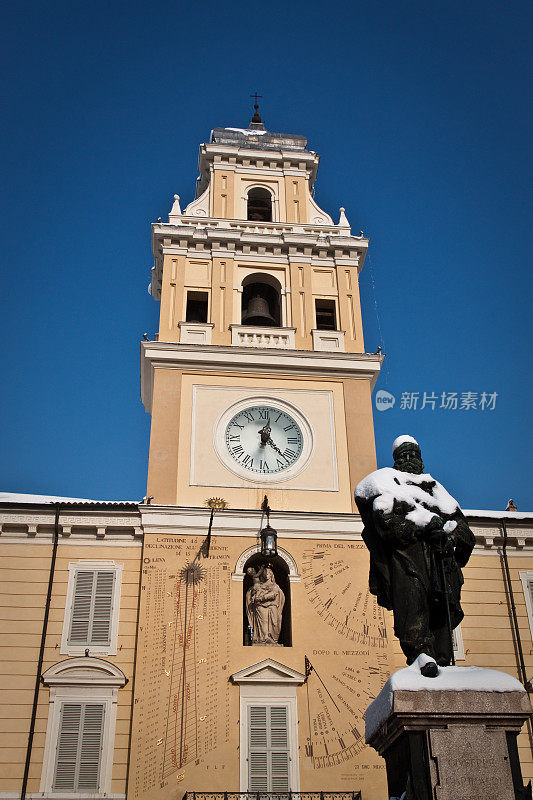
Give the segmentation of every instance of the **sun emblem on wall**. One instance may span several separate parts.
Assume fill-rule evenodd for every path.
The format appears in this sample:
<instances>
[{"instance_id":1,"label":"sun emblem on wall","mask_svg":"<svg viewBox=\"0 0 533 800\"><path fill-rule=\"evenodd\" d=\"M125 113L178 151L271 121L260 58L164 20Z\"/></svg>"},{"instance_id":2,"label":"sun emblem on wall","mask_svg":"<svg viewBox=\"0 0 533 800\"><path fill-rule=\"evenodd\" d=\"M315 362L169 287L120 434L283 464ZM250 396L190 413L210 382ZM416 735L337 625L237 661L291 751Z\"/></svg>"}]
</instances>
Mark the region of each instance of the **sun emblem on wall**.
<instances>
[{"instance_id":1,"label":"sun emblem on wall","mask_svg":"<svg viewBox=\"0 0 533 800\"><path fill-rule=\"evenodd\" d=\"M185 565L180 572L181 581L189 585L197 585L205 576L205 571L198 562L193 561Z\"/></svg>"}]
</instances>

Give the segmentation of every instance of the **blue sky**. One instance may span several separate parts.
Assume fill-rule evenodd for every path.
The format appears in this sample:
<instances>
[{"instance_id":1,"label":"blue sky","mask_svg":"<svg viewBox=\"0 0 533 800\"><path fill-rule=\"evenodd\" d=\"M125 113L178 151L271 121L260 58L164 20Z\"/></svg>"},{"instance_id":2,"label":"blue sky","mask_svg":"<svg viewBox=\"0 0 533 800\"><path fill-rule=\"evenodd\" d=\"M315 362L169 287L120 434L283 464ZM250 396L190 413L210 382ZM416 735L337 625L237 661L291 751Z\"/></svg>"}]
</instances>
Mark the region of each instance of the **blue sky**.
<instances>
[{"instance_id":1,"label":"blue sky","mask_svg":"<svg viewBox=\"0 0 533 800\"><path fill-rule=\"evenodd\" d=\"M390 445L397 434L410 433L420 440L426 466L466 508L503 509L511 496L521 510L533 510L533 483L529 478L532 440L531 306L531 3L392 2L218 3L58 2L37 0L3 6L1 57L5 106L0 137L5 159L2 201L3 357L1 490L112 499L139 499L145 494L149 420L139 398L139 339L157 328L158 305L146 293L151 263L149 223L167 215L175 192L186 202L194 197L198 146L216 125L247 126L251 113L250 91L264 94L261 111L269 130L304 134L322 158L315 198L335 219L342 204L356 234L361 228L372 240L361 283L367 351L382 343L387 358L378 386L396 396L395 408L374 414L379 466L390 465ZM439 409L441 392L498 393L494 409ZM418 409L401 409L402 392L419 393ZM420 407L424 392L438 396L435 409Z\"/></svg>"}]
</instances>

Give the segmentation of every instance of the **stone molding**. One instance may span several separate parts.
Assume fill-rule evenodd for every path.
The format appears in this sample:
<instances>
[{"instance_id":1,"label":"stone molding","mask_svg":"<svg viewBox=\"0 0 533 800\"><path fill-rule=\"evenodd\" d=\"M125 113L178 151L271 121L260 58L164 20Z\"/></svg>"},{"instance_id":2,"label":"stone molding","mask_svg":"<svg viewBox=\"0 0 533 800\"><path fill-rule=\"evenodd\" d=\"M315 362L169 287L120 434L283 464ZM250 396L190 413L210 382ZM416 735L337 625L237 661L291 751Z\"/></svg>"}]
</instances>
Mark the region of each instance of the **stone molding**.
<instances>
[{"instance_id":1,"label":"stone molding","mask_svg":"<svg viewBox=\"0 0 533 800\"><path fill-rule=\"evenodd\" d=\"M67 686L81 685L121 687L127 683L127 679L123 672L115 665L103 659L89 656L68 658L57 663L48 668L42 675L42 683L47 686Z\"/></svg>"},{"instance_id":2,"label":"stone molding","mask_svg":"<svg viewBox=\"0 0 533 800\"><path fill-rule=\"evenodd\" d=\"M257 376L271 375L308 376L322 380L334 378L338 380L355 378L369 380L372 389L377 379L383 358L380 354L337 353L314 351L304 351L263 347L208 345L200 349L192 345L167 342L149 342L141 341L141 398L146 410L151 411L153 390L154 370L158 368L192 370L221 373L251 373Z\"/></svg>"},{"instance_id":3,"label":"stone molding","mask_svg":"<svg viewBox=\"0 0 533 800\"><path fill-rule=\"evenodd\" d=\"M207 529L209 513L205 508L153 505L140 503L131 513L103 511L98 513L92 509L66 508L60 516L60 544L93 545L97 547L140 547L144 530L160 533L165 530L196 535ZM281 538L316 538L360 540L363 526L359 514L337 514L276 511L276 527ZM11 503L0 509L0 540L6 542L40 544L50 546L54 527L54 507L22 503L15 505ZM251 509L229 510L216 516L216 528L212 535L245 536L256 537L260 516ZM499 557L504 533L497 519L488 520L482 528L476 526L476 514L466 512L466 516L476 539L475 555ZM533 511L531 516L511 523L507 518L508 548L514 556L530 558L533 547Z\"/></svg>"},{"instance_id":4,"label":"stone molding","mask_svg":"<svg viewBox=\"0 0 533 800\"><path fill-rule=\"evenodd\" d=\"M305 675L270 658L266 658L261 661L237 671L230 676L230 680L237 685L248 683L286 684L293 685L302 685L305 680Z\"/></svg>"},{"instance_id":5,"label":"stone molding","mask_svg":"<svg viewBox=\"0 0 533 800\"><path fill-rule=\"evenodd\" d=\"M121 513L97 512L93 510L78 508L76 510L64 508L61 513L59 521L60 541L98 540L103 543L125 544L124 539L139 542L142 535L139 512L136 510L127 515ZM54 528L54 507L22 510L26 504L21 503L19 508L4 509L0 510L0 539L16 541L29 536L35 541L47 541L51 538Z\"/></svg>"},{"instance_id":6,"label":"stone molding","mask_svg":"<svg viewBox=\"0 0 533 800\"><path fill-rule=\"evenodd\" d=\"M257 222L206 217L173 216L170 223L156 223L152 225L152 249L154 257L154 266L151 273L151 293L155 300L160 299L164 254L209 258L252 258L264 261L275 258L286 264L299 258L321 265L355 267L361 272L370 240L363 236L351 236L348 229L334 225L311 223Z\"/></svg>"},{"instance_id":7,"label":"stone molding","mask_svg":"<svg viewBox=\"0 0 533 800\"><path fill-rule=\"evenodd\" d=\"M249 558L261 552L261 545L257 542L245 550L239 557L236 564L235 569L231 576L232 580L243 582L245 575L243 570L245 565ZM278 545L277 552L280 557L285 561L289 569L289 583L301 582L301 576L299 575L296 562L292 555Z\"/></svg>"},{"instance_id":8,"label":"stone molding","mask_svg":"<svg viewBox=\"0 0 533 800\"><path fill-rule=\"evenodd\" d=\"M236 145L217 143L204 143L200 145L198 166L200 175L197 181L197 197L204 191L209 181L212 170L218 167L235 171L241 169L257 171L259 169L271 172L278 172L302 175L309 179L309 187L312 189L318 171L319 157L315 152L304 150L265 149L243 148Z\"/></svg>"},{"instance_id":9,"label":"stone molding","mask_svg":"<svg viewBox=\"0 0 533 800\"><path fill-rule=\"evenodd\" d=\"M296 538L326 540L330 539L357 541L361 541L362 522L357 514L329 514L309 512L291 512L275 511L275 526L278 533L278 547L281 540ZM209 509L205 508L147 505L140 505L143 530L149 533L176 535L198 535L206 534L209 521ZM213 538L226 536L247 538L252 539L248 546L255 546L261 519L261 511L231 509L216 514L212 532Z\"/></svg>"}]
</instances>

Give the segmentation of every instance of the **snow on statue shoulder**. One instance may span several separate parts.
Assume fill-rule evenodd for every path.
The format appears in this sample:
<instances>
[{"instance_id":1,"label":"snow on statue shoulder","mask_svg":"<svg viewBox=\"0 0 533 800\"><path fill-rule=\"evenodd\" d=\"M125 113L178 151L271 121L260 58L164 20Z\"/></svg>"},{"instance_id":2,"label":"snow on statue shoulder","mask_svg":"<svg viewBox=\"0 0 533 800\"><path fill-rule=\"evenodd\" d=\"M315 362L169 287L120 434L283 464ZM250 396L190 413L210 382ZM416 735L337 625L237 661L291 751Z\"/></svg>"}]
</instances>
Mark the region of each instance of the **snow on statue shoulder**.
<instances>
[{"instance_id":1,"label":"snow on statue shoulder","mask_svg":"<svg viewBox=\"0 0 533 800\"><path fill-rule=\"evenodd\" d=\"M467 562L475 545L474 537L456 501L424 468L418 443L411 436L400 436L393 444L394 467L382 468L368 475L356 486L355 499L364 524L363 539L370 552L370 591L377 596L378 604L394 612L394 629L409 665L422 653L426 653L440 665L449 665L453 659L451 632L462 620L463 614L460 604L460 595L463 578L461 569ZM437 669L429 664L425 670L428 675Z\"/></svg>"}]
</instances>

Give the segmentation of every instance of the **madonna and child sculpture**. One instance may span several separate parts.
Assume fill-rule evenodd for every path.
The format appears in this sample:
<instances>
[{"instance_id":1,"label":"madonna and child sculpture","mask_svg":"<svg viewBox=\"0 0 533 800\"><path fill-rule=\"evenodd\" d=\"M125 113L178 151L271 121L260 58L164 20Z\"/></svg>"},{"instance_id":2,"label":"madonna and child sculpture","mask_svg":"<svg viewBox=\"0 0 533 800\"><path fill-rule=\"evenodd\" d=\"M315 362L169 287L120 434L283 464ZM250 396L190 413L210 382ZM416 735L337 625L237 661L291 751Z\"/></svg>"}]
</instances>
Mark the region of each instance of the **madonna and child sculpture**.
<instances>
[{"instance_id":1,"label":"madonna and child sculpture","mask_svg":"<svg viewBox=\"0 0 533 800\"><path fill-rule=\"evenodd\" d=\"M399 436L393 444L394 466L376 470L361 481L355 489L355 499L364 524L363 539L370 553L369 587L381 606L394 612L394 630L409 665L423 653L432 659L421 670L428 677L437 676L437 666L449 666L453 659L453 646L451 632L464 619L459 597L463 580L462 569L468 561L475 543L474 537L458 504L438 482L425 472L419 445L411 436Z\"/></svg>"},{"instance_id":2,"label":"madonna and child sculpture","mask_svg":"<svg viewBox=\"0 0 533 800\"><path fill-rule=\"evenodd\" d=\"M245 602L248 621L252 637L252 645L279 645L278 640L281 632L283 607L285 602L285 597L283 592L276 582L271 565L267 564L260 567L257 572L251 566L247 570L247 574L253 578L253 584L247 592Z\"/></svg>"}]
</instances>

